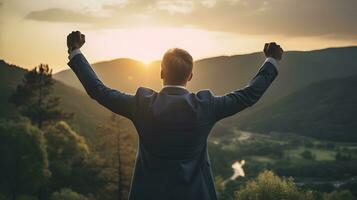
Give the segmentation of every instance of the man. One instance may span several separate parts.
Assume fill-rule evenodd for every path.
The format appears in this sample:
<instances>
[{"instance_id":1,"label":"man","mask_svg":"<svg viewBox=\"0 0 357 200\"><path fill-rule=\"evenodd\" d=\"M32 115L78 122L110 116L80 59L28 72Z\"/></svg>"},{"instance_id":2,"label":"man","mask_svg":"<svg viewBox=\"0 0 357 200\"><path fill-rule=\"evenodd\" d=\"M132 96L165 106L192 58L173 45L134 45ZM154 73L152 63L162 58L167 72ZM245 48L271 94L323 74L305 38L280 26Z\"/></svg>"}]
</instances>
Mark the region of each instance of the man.
<instances>
[{"instance_id":1,"label":"man","mask_svg":"<svg viewBox=\"0 0 357 200\"><path fill-rule=\"evenodd\" d=\"M181 49L171 49L166 52L161 63L161 78L163 82L163 89L159 92L146 88L140 87L134 96L107 87L101 82L80 50L85 41L85 36L78 31L68 34L67 41L70 62L68 64L80 80L89 96L110 110L131 120L135 126L139 136L138 150L129 198L131 200L213 200L217 199L207 148L207 138L214 124L223 118L231 116L256 103L277 76L277 61L281 59L283 51L281 47L274 43L265 44L264 51L267 58L257 74L245 88L230 93L223 96L214 96L208 89L193 94L186 89L187 82L192 79L193 59L189 53Z\"/></svg>"}]
</instances>

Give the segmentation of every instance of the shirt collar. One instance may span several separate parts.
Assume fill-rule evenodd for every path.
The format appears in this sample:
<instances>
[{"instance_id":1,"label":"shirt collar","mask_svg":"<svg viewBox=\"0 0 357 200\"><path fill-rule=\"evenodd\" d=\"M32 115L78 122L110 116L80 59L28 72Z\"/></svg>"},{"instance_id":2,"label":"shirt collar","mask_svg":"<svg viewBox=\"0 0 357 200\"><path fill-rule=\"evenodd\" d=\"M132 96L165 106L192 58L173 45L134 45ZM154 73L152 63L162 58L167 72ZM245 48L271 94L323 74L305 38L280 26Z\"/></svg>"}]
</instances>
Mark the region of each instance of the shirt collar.
<instances>
[{"instance_id":1,"label":"shirt collar","mask_svg":"<svg viewBox=\"0 0 357 200\"><path fill-rule=\"evenodd\" d=\"M186 91L186 87L181 85L164 85L163 88L169 88L167 87L174 88L178 88L185 89Z\"/></svg>"}]
</instances>

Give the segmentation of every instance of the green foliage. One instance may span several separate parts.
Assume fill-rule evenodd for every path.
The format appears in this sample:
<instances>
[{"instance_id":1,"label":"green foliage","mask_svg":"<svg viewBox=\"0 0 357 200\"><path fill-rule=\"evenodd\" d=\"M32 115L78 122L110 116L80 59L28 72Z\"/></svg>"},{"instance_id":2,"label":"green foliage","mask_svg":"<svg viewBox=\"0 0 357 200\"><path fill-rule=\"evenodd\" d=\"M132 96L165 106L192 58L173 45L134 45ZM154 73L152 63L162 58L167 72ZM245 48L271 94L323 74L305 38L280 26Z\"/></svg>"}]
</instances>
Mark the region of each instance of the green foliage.
<instances>
[{"instance_id":1,"label":"green foliage","mask_svg":"<svg viewBox=\"0 0 357 200\"><path fill-rule=\"evenodd\" d=\"M52 189L58 189L67 185L67 184L71 184L72 178L73 168L81 166L87 158L89 154L89 148L84 138L72 130L67 123L61 121L47 128L44 135L46 139L47 143L47 149L50 166L49 167L52 173L51 183Z\"/></svg>"},{"instance_id":2,"label":"green foliage","mask_svg":"<svg viewBox=\"0 0 357 200\"><path fill-rule=\"evenodd\" d=\"M98 124L104 124L109 113L106 109L89 98L86 94L79 90L69 86L57 80L52 80L54 81L52 94L61 98L61 101L59 107L65 111L70 111L76 114L69 122L71 123L71 127L80 132L89 139L96 137L96 128ZM9 64L0 59L0 118L8 118L16 116L20 114L13 103L9 103L9 97L15 93L17 87L21 82L28 71L17 66ZM77 103L80 102L80 107Z\"/></svg>"},{"instance_id":3,"label":"green foliage","mask_svg":"<svg viewBox=\"0 0 357 200\"><path fill-rule=\"evenodd\" d=\"M283 179L276 175L271 171L262 171L256 179L248 181L247 183L236 192L235 197L236 200L262 200L260 199L269 200L354 200L356 199L353 195L349 190L335 191L328 193L321 193L314 191L302 191L298 189L294 182L292 178Z\"/></svg>"},{"instance_id":4,"label":"green foliage","mask_svg":"<svg viewBox=\"0 0 357 200\"><path fill-rule=\"evenodd\" d=\"M84 137L81 136L73 130L71 128L66 122L60 121L53 125L48 127L45 131L45 136L47 143L49 156L51 160L60 160L58 159L65 160L77 160L84 159L88 156L89 148L86 142Z\"/></svg>"},{"instance_id":5,"label":"green foliage","mask_svg":"<svg viewBox=\"0 0 357 200\"><path fill-rule=\"evenodd\" d=\"M51 195L50 200L88 200L88 198L83 195L71 190L72 189L65 188L63 190L62 188L59 192L55 192Z\"/></svg>"},{"instance_id":6,"label":"green foliage","mask_svg":"<svg viewBox=\"0 0 357 200\"><path fill-rule=\"evenodd\" d=\"M357 141L357 135L352 133L357 132L357 124L355 120L357 113L357 95L354 91L357 84L357 75L342 78L320 81L307 86L286 96L281 98L269 105L261 107L253 113L246 115L236 122L240 129L251 130L251 131L265 133L273 131L284 132L291 132L300 134L311 137L334 141L351 142Z\"/></svg>"},{"instance_id":7,"label":"green foliage","mask_svg":"<svg viewBox=\"0 0 357 200\"><path fill-rule=\"evenodd\" d=\"M130 127L128 123L129 121L113 113L110 118L105 125L98 127L98 130L100 135L100 139L96 141L96 149L98 153L103 160L105 167L102 172L103 172L103 178L105 178L107 182L105 193L105 196L109 199L126 199L129 192L132 174L132 170L134 165L136 153L137 135L131 130L127 127Z\"/></svg>"},{"instance_id":8,"label":"green foliage","mask_svg":"<svg viewBox=\"0 0 357 200\"><path fill-rule=\"evenodd\" d=\"M260 199L269 200L287 199L292 200L298 200L302 199L302 194L298 190L294 183L292 177L285 180L282 179L270 171L265 171L260 173L256 179L251 181L248 181L246 185L236 192L235 199L240 200L262 200Z\"/></svg>"},{"instance_id":9,"label":"green foliage","mask_svg":"<svg viewBox=\"0 0 357 200\"><path fill-rule=\"evenodd\" d=\"M215 179L215 185L218 198L218 199L222 200L231 199L231 194L226 190L225 185L226 184L224 179L220 176L216 176Z\"/></svg>"},{"instance_id":10,"label":"green foliage","mask_svg":"<svg viewBox=\"0 0 357 200\"><path fill-rule=\"evenodd\" d=\"M27 121L23 120L17 122L11 121L0 120L0 157L2 161L0 163L0 192L14 198L19 194L32 194L45 184L50 175L48 168L45 140L41 131L37 128L33 126Z\"/></svg>"},{"instance_id":11,"label":"green foliage","mask_svg":"<svg viewBox=\"0 0 357 200\"><path fill-rule=\"evenodd\" d=\"M330 193L327 193L323 195L323 200L353 200L357 199L353 196L351 192L347 190L342 190L344 191L334 191Z\"/></svg>"},{"instance_id":12,"label":"green foliage","mask_svg":"<svg viewBox=\"0 0 357 200\"><path fill-rule=\"evenodd\" d=\"M54 82L52 78L52 70L46 65L40 64L39 66L28 72L24 76L22 83L17 88L15 92L9 99L9 101L19 108L21 114L29 118L33 124L35 124L41 129L44 123L62 119L67 119L72 117L72 114L66 113L62 111L59 107L60 102L60 98L51 96L51 93Z\"/></svg>"}]
</instances>

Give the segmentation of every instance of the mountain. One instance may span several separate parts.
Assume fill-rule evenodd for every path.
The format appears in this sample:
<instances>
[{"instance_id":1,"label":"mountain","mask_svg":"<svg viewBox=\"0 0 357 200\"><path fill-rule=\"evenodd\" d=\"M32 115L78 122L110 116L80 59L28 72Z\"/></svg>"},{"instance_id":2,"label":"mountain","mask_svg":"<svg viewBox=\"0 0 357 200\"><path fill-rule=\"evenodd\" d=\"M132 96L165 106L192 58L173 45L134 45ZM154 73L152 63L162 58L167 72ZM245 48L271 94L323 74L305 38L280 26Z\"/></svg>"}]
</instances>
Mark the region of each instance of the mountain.
<instances>
[{"instance_id":1,"label":"mountain","mask_svg":"<svg viewBox=\"0 0 357 200\"><path fill-rule=\"evenodd\" d=\"M61 97L61 106L65 111L74 112L75 114L74 118L72 122L70 122L73 127L83 135L90 137L94 136L95 130L97 126L105 122L109 118L110 114L109 112L92 100L85 94L81 91L77 89L64 84L59 81L55 81L53 94L56 96ZM18 84L21 83L24 74L28 71L17 66L9 64L0 59L0 118L7 118L15 115L15 108L12 104L8 103L8 99L10 95L14 92ZM81 102L79 107L78 102Z\"/></svg>"},{"instance_id":2,"label":"mountain","mask_svg":"<svg viewBox=\"0 0 357 200\"><path fill-rule=\"evenodd\" d=\"M345 140L352 139L356 141L353 131L357 129L352 122L356 113L354 104L347 99L338 99L348 93L343 89L348 87L348 83L352 84L353 77L357 74L357 60L353 58L357 53L357 47L339 47L306 52L296 51L286 52L279 68L279 76L267 93L257 105L244 111L232 118L223 121L215 130L215 136L229 133L232 128L237 127L241 129L263 132L280 131L287 131L320 138ZM257 71L264 59L262 53L254 53L245 55L215 57L196 61L194 69L194 78L188 89L195 91L201 89L209 88L218 95L243 87ZM66 70L53 75L57 80L54 89L54 94L62 98L62 105L65 110L75 112L76 116L73 123L81 133L93 136L96 126L103 124L108 118L109 112L92 100L84 93L81 85L71 70ZM157 90L161 89L160 70L160 62L154 62L148 65L131 59L117 59L111 61L95 63L93 67L99 76L108 86L132 93L140 86L152 87ZM7 103L7 98L15 89L20 82L26 70L5 63L0 61L0 117L9 116L13 113L13 106ZM352 87L347 91L353 91Z\"/></svg>"},{"instance_id":3,"label":"mountain","mask_svg":"<svg viewBox=\"0 0 357 200\"><path fill-rule=\"evenodd\" d=\"M135 60L124 58L108 61L96 63L92 65L95 71L100 78L109 86L115 88L122 89L122 91L131 93L135 92L138 86L144 86L153 87L157 89L160 87L160 83L159 74L160 72L158 67L160 62L154 62L149 65L146 65L143 63ZM54 78L62 82L79 89L84 90L78 79L70 69L54 74Z\"/></svg>"},{"instance_id":4,"label":"mountain","mask_svg":"<svg viewBox=\"0 0 357 200\"><path fill-rule=\"evenodd\" d=\"M347 142L357 141L357 95L356 91L357 81L357 74L349 77L335 79L322 81L310 85L276 101L246 116L236 123L239 128L256 132L269 132L273 131L282 132L291 132L322 139Z\"/></svg>"},{"instance_id":5,"label":"mountain","mask_svg":"<svg viewBox=\"0 0 357 200\"><path fill-rule=\"evenodd\" d=\"M351 47L332 48L305 52L299 51L292 51L286 52L279 68L279 76L267 93L262 99L265 101L275 100L279 98L306 86L314 82L357 74L357 60L353 59L357 52L357 46ZM194 77L191 83L189 83L189 89L196 91L201 89L208 88L217 94L223 94L228 92L245 86L252 76L256 73L264 58L261 53L251 53L253 54L230 56L223 56L199 60L195 62L194 71ZM139 86L144 86L160 90L161 86L160 73L160 63L159 61L146 65L138 61L127 59L116 59L111 61L101 62L93 64L94 69L102 80L111 87L121 90L125 92L134 93ZM54 75L55 78L69 85L84 90L71 70L65 70Z\"/></svg>"},{"instance_id":6,"label":"mountain","mask_svg":"<svg viewBox=\"0 0 357 200\"><path fill-rule=\"evenodd\" d=\"M285 52L279 67L279 76L260 101L254 106L232 117L222 121L226 128L232 128L238 126L243 129L257 130L267 132L274 130L288 130L294 132L304 131L303 134L307 134L314 135L310 132L316 131L316 135L321 134L319 130L312 127L309 131L292 125L297 130L289 129L278 129L274 126L268 126L270 118L265 119L261 119L259 114L262 109L267 109L268 106L282 98L300 90L312 84L325 80L347 77L352 75L357 74L357 59L353 59L357 53L357 46L351 47L332 48L310 51L291 51ZM196 61L194 65L194 76L192 81L189 85L189 89L193 91L208 88L217 94L223 94L228 92L245 86L252 76L253 77L264 60L264 56L260 53L253 53L244 55L214 57ZM117 59L111 61L95 63L93 67L103 81L111 87L119 89L125 92L134 93L137 87L141 86L145 86L160 90L161 86L160 73L160 63L159 61L146 65L138 61L127 59ZM55 78L69 85L84 90L71 70L65 70L54 75ZM310 110L303 109L299 111L309 116L309 112L317 112L317 110ZM325 127L332 126L340 122L331 120ZM257 124L254 119L265 121L265 125ZM291 110L291 116L293 119L295 110ZM338 129L341 131L347 129ZM298 121L297 117L294 121ZM288 109L294 109L290 107Z\"/></svg>"}]
</instances>

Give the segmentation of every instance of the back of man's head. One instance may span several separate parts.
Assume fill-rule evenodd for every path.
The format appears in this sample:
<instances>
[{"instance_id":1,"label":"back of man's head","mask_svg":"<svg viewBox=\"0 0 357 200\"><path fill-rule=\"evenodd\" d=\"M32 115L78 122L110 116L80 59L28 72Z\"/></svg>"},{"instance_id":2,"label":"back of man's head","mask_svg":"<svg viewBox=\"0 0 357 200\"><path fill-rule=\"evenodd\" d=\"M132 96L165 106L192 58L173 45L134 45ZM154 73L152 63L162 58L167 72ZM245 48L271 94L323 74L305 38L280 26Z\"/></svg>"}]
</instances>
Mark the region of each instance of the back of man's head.
<instances>
[{"instance_id":1,"label":"back of man's head","mask_svg":"<svg viewBox=\"0 0 357 200\"><path fill-rule=\"evenodd\" d=\"M164 79L164 84L177 85L185 85L192 77L193 63L193 59L191 55L186 51L182 49L176 48L172 48L174 49L170 49L164 54L161 65L162 70L161 73L161 78Z\"/></svg>"}]
</instances>

